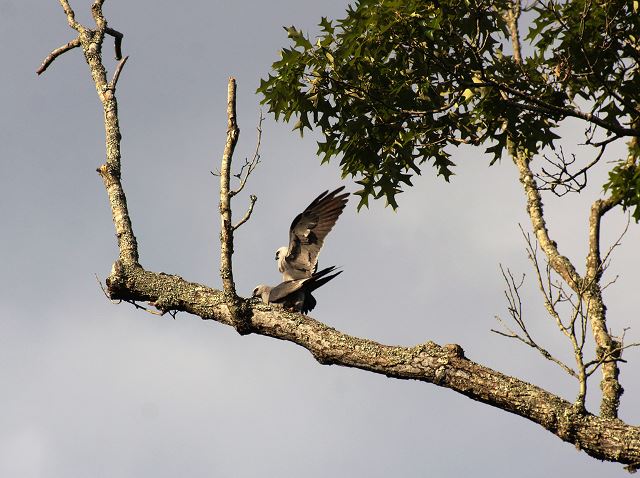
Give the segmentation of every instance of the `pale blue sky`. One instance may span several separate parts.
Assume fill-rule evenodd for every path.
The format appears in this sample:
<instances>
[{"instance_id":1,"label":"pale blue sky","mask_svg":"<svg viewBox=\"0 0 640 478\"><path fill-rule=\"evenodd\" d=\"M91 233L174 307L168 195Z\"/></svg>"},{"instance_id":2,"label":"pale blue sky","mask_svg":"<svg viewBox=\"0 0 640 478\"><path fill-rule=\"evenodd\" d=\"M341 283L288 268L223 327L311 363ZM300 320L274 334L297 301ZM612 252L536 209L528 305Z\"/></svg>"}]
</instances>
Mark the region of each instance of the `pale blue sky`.
<instances>
[{"instance_id":1,"label":"pale blue sky","mask_svg":"<svg viewBox=\"0 0 640 478\"><path fill-rule=\"evenodd\" d=\"M66 53L39 79L34 72L48 52L74 38L57 1L0 1L0 105L0 215L4 224L0 244L4 267L0 287L0 477L219 477L558 476L627 476L620 465L595 461L532 423L432 385L395 380L361 371L318 365L308 352L294 345L258 336L239 337L232 329L183 314L174 321L106 300L93 274L104 280L118 252L106 196L96 169L104 160L102 111L79 50ZM229 74L238 78L238 115L242 131L236 161L252 154L259 108L255 89L287 41L283 24L313 31L321 16L341 17L346 1L189 2L107 0L105 9L110 25L124 33L123 51L130 57L118 84L123 154L124 182L143 266L218 287L217 180L208 172L217 167L224 143L226 84ZM318 291L314 317L345 332L391 344L460 343L472 360L535 383L572 401L577 388L568 376L524 346L491 333L497 314L506 317L499 263L527 276L525 302L528 322L539 340L569 361L568 344L545 315L530 272L517 223L529 228L515 169L507 160L491 168L480 150L456 149L457 175L445 185L428 165L413 189L401 195L398 213L377 204L357 215L353 200L330 235L321 257L322 265L339 264L345 273ZM343 184L356 191L352 180L341 182L337 164L319 166L312 135L302 137L266 115L261 164L245 190L259 196L253 219L237 233L235 268L238 290L248 296L256 283L278 281L273 252L287 241L289 221L319 192ZM611 327L638 341L636 292L640 267L638 226L632 226L609 271L619 281L606 292ZM584 195L564 201L545 198L551 231L563 252L584 267L588 203L600 192L598 179ZM622 367L624 420L640 421L638 351L630 350ZM616 212L605 219L605 246L621 231L625 216ZM80 20L87 21L89 0L71 2ZM567 127L568 146L579 141L580 126ZM598 383L594 381L589 406L596 411ZM246 196L236 202L236 215L244 214Z\"/></svg>"}]
</instances>

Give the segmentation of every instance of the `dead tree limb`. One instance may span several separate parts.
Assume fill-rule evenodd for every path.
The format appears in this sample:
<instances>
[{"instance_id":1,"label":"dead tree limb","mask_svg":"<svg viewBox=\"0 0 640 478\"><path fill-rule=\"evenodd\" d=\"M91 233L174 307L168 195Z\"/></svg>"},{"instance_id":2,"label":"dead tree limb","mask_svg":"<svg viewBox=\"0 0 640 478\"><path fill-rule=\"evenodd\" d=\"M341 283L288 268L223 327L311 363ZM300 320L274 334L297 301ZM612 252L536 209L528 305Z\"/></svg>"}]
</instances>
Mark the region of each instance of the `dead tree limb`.
<instances>
[{"instance_id":1,"label":"dead tree limb","mask_svg":"<svg viewBox=\"0 0 640 478\"><path fill-rule=\"evenodd\" d=\"M236 80L232 77L228 80L227 97L227 129L225 146L221 162L220 173L220 196L219 209L221 221L220 246L220 271L226 303L228 304L234 326L240 334L245 334L250 332L248 319L252 310L246 305L246 301L236 294L232 263L234 231L241 225L249 219L255 203L253 195L250 209L242 220L234 226L232 220L231 199L234 193L230 187L231 168L233 156L240 132L237 122L236 113ZM250 173L252 170L247 172L247 178Z\"/></svg>"},{"instance_id":2,"label":"dead tree limb","mask_svg":"<svg viewBox=\"0 0 640 478\"><path fill-rule=\"evenodd\" d=\"M220 239L221 247L220 272L225 293L232 297L236 296L232 267L233 241L233 234L230 187L230 175L231 163L240 132L236 118L236 82L234 78L229 78L227 93L227 129L225 147L221 162L220 175L220 197L219 208L221 223L221 232Z\"/></svg>"}]
</instances>

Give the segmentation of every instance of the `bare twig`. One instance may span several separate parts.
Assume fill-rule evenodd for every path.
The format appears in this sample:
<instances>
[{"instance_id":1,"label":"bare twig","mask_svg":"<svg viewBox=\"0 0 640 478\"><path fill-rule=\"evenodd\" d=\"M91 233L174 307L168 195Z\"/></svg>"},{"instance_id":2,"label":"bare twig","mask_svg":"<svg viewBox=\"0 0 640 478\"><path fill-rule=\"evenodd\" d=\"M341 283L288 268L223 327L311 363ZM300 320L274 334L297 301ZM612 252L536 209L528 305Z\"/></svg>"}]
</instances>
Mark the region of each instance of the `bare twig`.
<instances>
[{"instance_id":1,"label":"bare twig","mask_svg":"<svg viewBox=\"0 0 640 478\"><path fill-rule=\"evenodd\" d=\"M107 291L96 273L94 275L102 291L105 296L111 303L115 305L119 304L123 301L121 300L112 300Z\"/></svg>"},{"instance_id":2,"label":"bare twig","mask_svg":"<svg viewBox=\"0 0 640 478\"><path fill-rule=\"evenodd\" d=\"M510 270L505 271L501 264L500 269L507 286L505 293L508 305L508 310L511 317L518 326L524 336L514 331L498 316L494 316L508 332L506 333L493 329L491 331L505 337L516 339L538 351L544 358L553 362L560 366L569 375L577 378L578 374L574 370L552 354L533 339L526 326L522 312L522 303L519 291L523 284L524 280L524 275L519 283L516 282Z\"/></svg>"},{"instance_id":3,"label":"bare twig","mask_svg":"<svg viewBox=\"0 0 640 478\"><path fill-rule=\"evenodd\" d=\"M109 84L110 89L115 91L116 85L119 79L122 69L127 61L129 57L130 56L126 56L119 62L114 72L114 74L113 78Z\"/></svg>"},{"instance_id":4,"label":"bare twig","mask_svg":"<svg viewBox=\"0 0 640 478\"><path fill-rule=\"evenodd\" d=\"M76 38L68 43L52 51L43 61L40 67L35 71L38 75L42 74L50 65L57 57L70 50L76 48L80 46L80 39Z\"/></svg>"},{"instance_id":5,"label":"bare twig","mask_svg":"<svg viewBox=\"0 0 640 478\"><path fill-rule=\"evenodd\" d=\"M253 195L250 195L250 204L247 211L243 217L238 223L233 226L233 230L237 229L242 225L249 220L253 211L254 207L255 204L257 200L257 196Z\"/></svg>"},{"instance_id":6,"label":"bare twig","mask_svg":"<svg viewBox=\"0 0 640 478\"><path fill-rule=\"evenodd\" d=\"M251 161L246 160L238 174L234 176L240 180L240 183L237 189L230 191L231 198L241 192L244 188L248 179L248 178L260 162L260 151L262 131L262 125L264 118L261 110L260 113L258 124L256 128L257 132L257 138L256 145L253 157Z\"/></svg>"},{"instance_id":7,"label":"bare twig","mask_svg":"<svg viewBox=\"0 0 640 478\"><path fill-rule=\"evenodd\" d=\"M123 34L117 31L110 27L106 27L104 32L114 37L114 41L115 57L116 60L122 60L122 51L121 47L123 36Z\"/></svg>"},{"instance_id":8,"label":"bare twig","mask_svg":"<svg viewBox=\"0 0 640 478\"><path fill-rule=\"evenodd\" d=\"M598 368L604 364L614 362L619 362L626 363L627 361L621 358L622 352L629 348L636 347L640 346L640 342L638 342L625 345L620 345L614 349L604 354L599 358L588 362L584 365L587 367L594 367L588 371L587 376L593 374Z\"/></svg>"},{"instance_id":9,"label":"bare twig","mask_svg":"<svg viewBox=\"0 0 640 478\"><path fill-rule=\"evenodd\" d=\"M602 258L600 266L603 272L606 270L610 261L610 257L614 250L622 244L622 240L628 231L630 224L631 217L630 213L627 213L627 220L624 228L621 233L613 244L609 248L604 257ZM605 286L601 287L603 291L608 285L610 285L615 282L617 278L617 276Z\"/></svg>"},{"instance_id":10,"label":"bare twig","mask_svg":"<svg viewBox=\"0 0 640 478\"><path fill-rule=\"evenodd\" d=\"M606 145L602 145L598 154L594 159L581 169L574 173L569 173L569 167L577 160L574 154L571 160L565 158L562 147L559 148L559 152L554 152L558 160L554 161L550 159L545 155L544 158L558 170L550 172L543 167L542 174L536 176L543 184L538 188L541 190L549 190L559 197L561 197L571 192L581 192L587 185L587 172L601 160L606 147ZM564 189L560 191L561 186Z\"/></svg>"}]
</instances>

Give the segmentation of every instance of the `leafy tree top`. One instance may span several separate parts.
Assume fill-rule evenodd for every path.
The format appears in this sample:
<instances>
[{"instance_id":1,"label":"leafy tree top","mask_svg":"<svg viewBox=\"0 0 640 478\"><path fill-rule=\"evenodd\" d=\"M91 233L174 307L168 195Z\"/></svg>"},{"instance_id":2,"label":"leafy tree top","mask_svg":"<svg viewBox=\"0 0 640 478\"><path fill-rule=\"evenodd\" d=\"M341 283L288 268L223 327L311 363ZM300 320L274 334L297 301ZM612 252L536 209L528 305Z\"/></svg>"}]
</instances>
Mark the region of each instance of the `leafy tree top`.
<instances>
[{"instance_id":1,"label":"leafy tree top","mask_svg":"<svg viewBox=\"0 0 640 478\"><path fill-rule=\"evenodd\" d=\"M322 17L321 32L314 44L305 34L294 27L286 28L293 45L281 51L281 59L273 64L273 71L257 88L276 119L297 119L294 128L302 132L317 126L325 136L317 148L323 162L339 155L343 175L355 176L361 186L359 207L368 205L368 198L384 198L393 208L397 207L396 196L427 161L447 182L453 173L452 147L461 144L483 145L494 163L508 149L524 151L532 157L546 148L554 148L559 137L554 131L564 119L572 117L585 121L585 142L602 150L615 139L639 136L640 52L638 2L577 0L560 3L545 0L535 3L526 13L532 17L526 38L528 55L521 58L517 22L521 8L508 0L444 0L436 3L419 0L360 0L347 10L346 18L334 22ZM624 197L623 206L633 207L636 220L640 219L640 174L636 165L637 150L632 150L633 164L622 158L611 171L607 188Z\"/></svg>"}]
</instances>

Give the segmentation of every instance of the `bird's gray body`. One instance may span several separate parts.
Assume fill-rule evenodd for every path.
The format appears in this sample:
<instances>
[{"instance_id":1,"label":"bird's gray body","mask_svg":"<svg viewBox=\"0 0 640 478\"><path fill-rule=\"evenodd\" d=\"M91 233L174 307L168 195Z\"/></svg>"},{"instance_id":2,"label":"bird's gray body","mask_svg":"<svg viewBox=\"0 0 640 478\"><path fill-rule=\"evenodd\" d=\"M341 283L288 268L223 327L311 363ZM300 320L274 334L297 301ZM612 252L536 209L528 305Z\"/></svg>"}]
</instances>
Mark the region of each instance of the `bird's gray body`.
<instances>
[{"instance_id":1,"label":"bird's gray body","mask_svg":"<svg viewBox=\"0 0 640 478\"><path fill-rule=\"evenodd\" d=\"M271 303L280 304L288 309L297 311L305 314L312 310L316 305L316 300L311 293L341 273L341 271L330 274L335 271L335 266L331 266L302 279L294 279L285 281L274 287L262 284L256 287L253 292L253 297L260 297L264 303Z\"/></svg>"}]
</instances>

